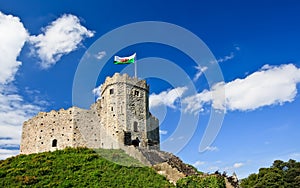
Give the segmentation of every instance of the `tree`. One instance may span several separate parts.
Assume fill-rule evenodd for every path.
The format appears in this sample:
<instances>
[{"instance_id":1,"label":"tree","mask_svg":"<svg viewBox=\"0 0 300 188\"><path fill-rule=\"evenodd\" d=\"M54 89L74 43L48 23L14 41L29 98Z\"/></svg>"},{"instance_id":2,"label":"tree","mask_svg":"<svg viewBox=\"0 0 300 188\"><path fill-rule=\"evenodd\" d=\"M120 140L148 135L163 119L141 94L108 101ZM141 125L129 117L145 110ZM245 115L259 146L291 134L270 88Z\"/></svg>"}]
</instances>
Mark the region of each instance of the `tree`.
<instances>
[{"instance_id":1,"label":"tree","mask_svg":"<svg viewBox=\"0 0 300 188\"><path fill-rule=\"evenodd\" d=\"M296 162L295 160L291 159L287 162L286 162L279 160L275 160L270 168L260 168L258 174L253 174L249 175L246 179L241 180L241 187L246 188L254 187L258 188L271 187L278 188L291 187L295 188L299 187L300 188L300 162Z\"/></svg>"}]
</instances>

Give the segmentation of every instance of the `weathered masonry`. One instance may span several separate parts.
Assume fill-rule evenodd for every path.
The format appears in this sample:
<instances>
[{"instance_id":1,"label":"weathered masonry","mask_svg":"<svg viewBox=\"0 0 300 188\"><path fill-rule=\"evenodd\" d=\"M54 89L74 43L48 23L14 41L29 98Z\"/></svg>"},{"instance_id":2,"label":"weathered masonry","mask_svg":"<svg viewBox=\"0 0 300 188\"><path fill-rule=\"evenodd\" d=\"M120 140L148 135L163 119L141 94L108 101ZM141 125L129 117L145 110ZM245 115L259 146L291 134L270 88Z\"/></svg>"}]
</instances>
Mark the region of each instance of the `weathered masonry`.
<instances>
[{"instance_id":1,"label":"weathered masonry","mask_svg":"<svg viewBox=\"0 0 300 188\"><path fill-rule=\"evenodd\" d=\"M141 80L129 77L127 74L121 75L117 73L112 77L107 77L101 88L101 97L96 103L92 104L89 110L81 109L76 107L72 107L66 110L62 109L58 111L42 112L28 121L24 122L20 149L22 154L37 153L47 151L51 151L68 147L80 147L117 149L132 145L142 148L153 149L159 150L159 124L158 119L151 115L149 111L149 87L145 80Z\"/></svg>"}]
</instances>

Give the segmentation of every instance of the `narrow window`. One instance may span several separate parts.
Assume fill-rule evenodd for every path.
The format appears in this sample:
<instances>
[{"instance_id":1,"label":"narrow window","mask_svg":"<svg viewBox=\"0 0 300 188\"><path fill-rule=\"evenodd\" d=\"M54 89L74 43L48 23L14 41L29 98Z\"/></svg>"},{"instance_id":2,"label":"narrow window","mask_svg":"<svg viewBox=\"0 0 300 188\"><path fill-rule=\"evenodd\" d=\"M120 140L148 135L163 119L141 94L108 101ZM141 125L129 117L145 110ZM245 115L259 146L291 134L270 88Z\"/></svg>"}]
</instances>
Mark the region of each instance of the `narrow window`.
<instances>
[{"instance_id":1,"label":"narrow window","mask_svg":"<svg viewBox=\"0 0 300 188\"><path fill-rule=\"evenodd\" d=\"M57 140L55 138L52 142L52 147L57 147Z\"/></svg>"},{"instance_id":2,"label":"narrow window","mask_svg":"<svg viewBox=\"0 0 300 188\"><path fill-rule=\"evenodd\" d=\"M111 111L113 111L113 107L111 107Z\"/></svg>"},{"instance_id":3,"label":"narrow window","mask_svg":"<svg viewBox=\"0 0 300 188\"><path fill-rule=\"evenodd\" d=\"M134 126L133 129L134 127L134 132L138 132L138 123L135 121L133 125Z\"/></svg>"},{"instance_id":4,"label":"narrow window","mask_svg":"<svg viewBox=\"0 0 300 188\"><path fill-rule=\"evenodd\" d=\"M114 89L110 89L110 95L114 94Z\"/></svg>"},{"instance_id":5,"label":"narrow window","mask_svg":"<svg viewBox=\"0 0 300 188\"><path fill-rule=\"evenodd\" d=\"M139 96L139 91L135 90L134 94L135 96Z\"/></svg>"}]
</instances>

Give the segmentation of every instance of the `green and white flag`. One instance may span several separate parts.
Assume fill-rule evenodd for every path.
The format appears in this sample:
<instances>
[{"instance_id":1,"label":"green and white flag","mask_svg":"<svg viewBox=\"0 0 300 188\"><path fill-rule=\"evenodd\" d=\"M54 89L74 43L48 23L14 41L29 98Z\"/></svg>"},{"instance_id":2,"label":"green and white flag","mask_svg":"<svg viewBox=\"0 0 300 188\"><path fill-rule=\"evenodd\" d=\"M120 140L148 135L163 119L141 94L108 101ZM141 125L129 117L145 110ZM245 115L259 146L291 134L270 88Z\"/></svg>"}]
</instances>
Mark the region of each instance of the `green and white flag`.
<instances>
[{"instance_id":1,"label":"green and white flag","mask_svg":"<svg viewBox=\"0 0 300 188\"><path fill-rule=\"evenodd\" d=\"M130 64L135 62L136 54L135 52L134 54L128 57L123 57L115 56L114 59L114 64Z\"/></svg>"}]
</instances>

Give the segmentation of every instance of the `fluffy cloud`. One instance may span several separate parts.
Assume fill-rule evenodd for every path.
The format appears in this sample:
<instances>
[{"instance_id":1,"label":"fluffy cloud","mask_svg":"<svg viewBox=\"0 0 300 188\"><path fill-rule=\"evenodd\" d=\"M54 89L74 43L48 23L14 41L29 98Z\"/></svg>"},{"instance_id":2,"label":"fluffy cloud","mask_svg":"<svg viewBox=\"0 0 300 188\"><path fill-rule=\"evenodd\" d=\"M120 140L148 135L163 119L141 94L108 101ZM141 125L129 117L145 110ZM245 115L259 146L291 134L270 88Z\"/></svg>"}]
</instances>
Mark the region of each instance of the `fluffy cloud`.
<instances>
[{"instance_id":1,"label":"fluffy cloud","mask_svg":"<svg viewBox=\"0 0 300 188\"><path fill-rule=\"evenodd\" d=\"M281 105L286 102L292 102L297 94L297 85L300 81L300 70L292 64L283 64L285 65L275 66L265 65L260 71L255 72L243 79L237 79L228 83L218 83L212 87L210 91L206 90L202 92L184 99L183 102L186 106L185 110L193 113L198 112L203 110L203 104L212 103L213 108L220 110L239 110L241 111L254 110L261 107L280 104ZM225 97L221 97L224 96L225 91Z\"/></svg>"},{"instance_id":2,"label":"fluffy cloud","mask_svg":"<svg viewBox=\"0 0 300 188\"><path fill-rule=\"evenodd\" d=\"M101 92L102 84L92 90L92 92L98 100L101 96Z\"/></svg>"},{"instance_id":3,"label":"fluffy cloud","mask_svg":"<svg viewBox=\"0 0 300 188\"><path fill-rule=\"evenodd\" d=\"M15 75L22 63L16 60L21 50L29 35L18 17L15 17L11 15L5 15L0 12L0 59L1 64L0 69L0 139L0 160L5 158L19 153L18 149L16 149L20 143L22 123L31 117L35 114L41 109L38 105L32 104L27 103L29 102L24 101L23 97L19 95L17 90L12 83L15 77Z\"/></svg>"},{"instance_id":4,"label":"fluffy cloud","mask_svg":"<svg viewBox=\"0 0 300 188\"><path fill-rule=\"evenodd\" d=\"M158 94L151 94L149 97L149 104L150 108L153 108L158 106L163 105L173 108L175 108L175 104L174 104L177 99L181 98L184 93L187 89L187 87L179 87L172 89L173 90L164 91Z\"/></svg>"},{"instance_id":5,"label":"fluffy cloud","mask_svg":"<svg viewBox=\"0 0 300 188\"><path fill-rule=\"evenodd\" d=\"M197 161L192 165L197 168L198 168L206 163L203 161Z\"/></svg>"},{"instance_id":6,"label":"fluffy cloud","mask_svg":"<svg viewBox=\"0 0 300 188\"><path fill-rule=\"evenodd\" d=\"M106 52L105 51L101 51L99 52L95 55L96 59L100 60L104 57L106 56Z\"/></svg>"},{"instance_id":7,"label":"fluffy cloud","mask_svg":"<svg viewBox=\"0 0 300 188\"><path fill-rule=\"evenodd\" d=\"M84 38L88 37L92 37L94 34L94 32L90 31L86 28L80 24L80 20L76 16L68 14L66 14L51 23L50 25L43 29L44 33L37 36L30 36L30 43L33 45L34 49L32 50L34 54L38 56L41 60L40 64L41 68L46 69L56 64L57 61L64 55L76 50L81 43Z\"/></svg>"},{"instance_id":8,"label":"fluffy cloud","mask_svg":"<svg viewBox=\"0 0 300 188\"><path fill-rule=\"evenodd\" d=\"M17 61L17 57L18 57L23 46L29 35L19 18L11 15L4 15L4 14L0 12L0 48L0 60L1 64L0 71L0 84L5 84L13 80L18 68L22 63L19 61Z\"/></svg>"},{"instance_id":9,"label":"fluffy cloud","mask_svg":"<svg viewBox=\"0 0 300 188\"><path fill-rule=\"evenodd\" d=\"M219 151L219 149L215 146L209 146L205 148L205 151Z\"/></svg>"},{"instance_id":10,"label":"fluffy cloud","mask_svg":"<svg viewBox=\"0 0 300 188\"><path fill-rule=\"evenodd\" d=\"M17 145L20 143L21 133L22 126L23 122L27 120L37 113L39 111L43 109L37 105L31 104L28 103L23 100L22 96L18 95L16 92L12 92L7 90L4 90L0 88L0 131L1 129L0 136L0 147L10 145ZM5 138L7 139L2 139Z\"/></svg>"},{"instance_id":11,"label":"fluffy cloud","mask_svg":"<svg viewBox=\"0 0 300 188\"><path fill-rule=\"evenodd\" d=\"M15 155L19 154L19 150L14 150L4 149L0 149L0 160L2 160Z\"/></svg>"},{"instance_id":12,"label":"fluffy cloud","mask_svg":"<svg viewBox=\"0 0 300 188\"><path fill-rule=\"evenodd\" d=\"M243 164L245 163L234 163L233 168L239 168L245 165Z\"/></svg>"}]
</instances>

